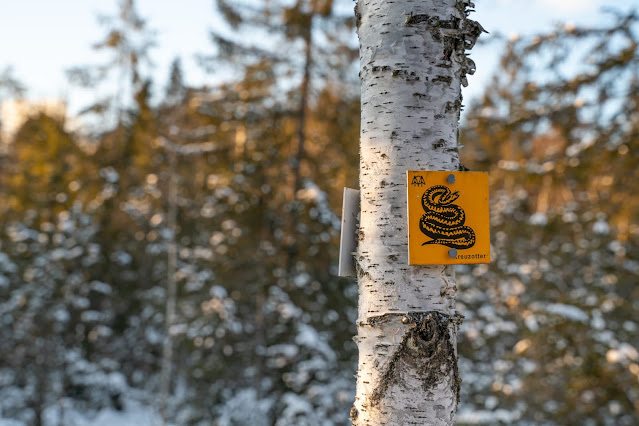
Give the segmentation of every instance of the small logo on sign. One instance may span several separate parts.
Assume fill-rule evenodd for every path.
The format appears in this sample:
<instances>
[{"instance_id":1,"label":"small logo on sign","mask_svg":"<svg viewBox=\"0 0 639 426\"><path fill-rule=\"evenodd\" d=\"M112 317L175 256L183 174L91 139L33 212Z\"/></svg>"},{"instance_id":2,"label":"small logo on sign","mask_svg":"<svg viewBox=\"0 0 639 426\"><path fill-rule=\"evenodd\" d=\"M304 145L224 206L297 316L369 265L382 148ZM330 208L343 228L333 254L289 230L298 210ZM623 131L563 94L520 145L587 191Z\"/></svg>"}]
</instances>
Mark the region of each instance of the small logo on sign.
<instances>
[{"instance_id":1,"label":"small logo on sign","mask_svg":"<svg viewBox=\"0 0 639 426\"><path fill-rule=\"evenodd\" d=\"M430 244L439 244L451 248L463 250L468 249L474 246L476 238L474 230L468 226L464 225L466 217L464 210L460 206L453 204L459 197L459 191L451 192L448 187L441 185L430 186L423 194L421 202L425 213L421 218L419 225L421 232L432 240L423 243L422 246Z\"/></svg>"},{"instance_id":2,"label":"small logo on sign","mask_svg":"<svg viewBox=\"0 0 639 426\"><path fill-rule=\"evenodd\" d=\"M419 175L415 175L412 180L411 185L420 187L421 186L425 185L425 182L423 177Z\"/></svg>"}]
</instances>

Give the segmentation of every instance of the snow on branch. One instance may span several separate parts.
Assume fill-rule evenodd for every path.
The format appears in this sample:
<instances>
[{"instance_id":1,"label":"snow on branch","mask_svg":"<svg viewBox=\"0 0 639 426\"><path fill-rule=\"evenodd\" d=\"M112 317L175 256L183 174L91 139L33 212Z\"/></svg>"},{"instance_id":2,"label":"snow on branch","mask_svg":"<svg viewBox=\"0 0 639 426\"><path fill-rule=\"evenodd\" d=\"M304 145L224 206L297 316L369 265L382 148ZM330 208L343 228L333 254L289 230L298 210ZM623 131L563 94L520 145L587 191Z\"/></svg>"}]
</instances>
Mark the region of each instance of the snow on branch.
<instances>
[{"instance_id":1,"label":"snow on branch","mask_svg":"<svg viewBox=\"0 0 639 426\"><path fill-rule=\"evenodd\" d=\"M210 141L199 143L194 143L186 145L179 145L161 136L156 139L157 145L166 150L179 155L192 155L203 154L219 151L222 149L214 142Z\"/></svg>"}]
</instances>

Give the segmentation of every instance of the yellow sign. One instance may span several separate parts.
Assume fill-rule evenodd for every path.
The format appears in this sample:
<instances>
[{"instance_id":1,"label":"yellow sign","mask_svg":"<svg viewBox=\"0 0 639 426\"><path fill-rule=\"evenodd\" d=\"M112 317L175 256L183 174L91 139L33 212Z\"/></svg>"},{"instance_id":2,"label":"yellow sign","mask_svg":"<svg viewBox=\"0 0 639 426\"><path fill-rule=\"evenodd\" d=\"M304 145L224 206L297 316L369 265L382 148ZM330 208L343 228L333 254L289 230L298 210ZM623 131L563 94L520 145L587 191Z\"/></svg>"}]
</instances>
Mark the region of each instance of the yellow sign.
<instances>
[{"instance_id":1,"label":"yellow sign","mask_svg":"<svg viewBox=\"0 0 639 426\"><path fill-rule=\"evenodd\" d=\"M414 265L490 263L489 207L488 176L487 172L411 171L407 171L408 234L409 264Z\"/></svg>"}]
</instances>

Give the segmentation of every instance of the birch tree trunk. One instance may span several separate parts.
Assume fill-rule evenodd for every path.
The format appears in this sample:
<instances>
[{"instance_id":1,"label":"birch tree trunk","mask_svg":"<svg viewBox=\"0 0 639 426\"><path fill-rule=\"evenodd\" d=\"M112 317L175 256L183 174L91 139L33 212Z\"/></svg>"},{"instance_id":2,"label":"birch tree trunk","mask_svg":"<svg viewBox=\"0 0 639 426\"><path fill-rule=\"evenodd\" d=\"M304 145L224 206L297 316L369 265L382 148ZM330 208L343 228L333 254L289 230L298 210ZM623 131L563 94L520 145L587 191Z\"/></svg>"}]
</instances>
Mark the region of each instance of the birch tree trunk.
<instances>
[{"instance_id":1,"label":"birch tree trunk","mask_svg":"<svg viewBox=\"0 0 639 426\"><path fill-rule=\"evenodd\" d=\"M482 29L479 24L466 18L473 4L462 0L360 0L355 8L360 44L361 114L360 161L361 216L357 262L359 288L358 333L359 362L356 399L350 414L354 425L453 425L459 396L460 380L457 367L456 338L461 316L455 310L456 287L453 266L409 266L407 244L406 170L459 170L458 123L461 105L461 84L466 85L466 74L474 72L474 64L465 54L474 44Z\"/></svg>"}]
</instances>

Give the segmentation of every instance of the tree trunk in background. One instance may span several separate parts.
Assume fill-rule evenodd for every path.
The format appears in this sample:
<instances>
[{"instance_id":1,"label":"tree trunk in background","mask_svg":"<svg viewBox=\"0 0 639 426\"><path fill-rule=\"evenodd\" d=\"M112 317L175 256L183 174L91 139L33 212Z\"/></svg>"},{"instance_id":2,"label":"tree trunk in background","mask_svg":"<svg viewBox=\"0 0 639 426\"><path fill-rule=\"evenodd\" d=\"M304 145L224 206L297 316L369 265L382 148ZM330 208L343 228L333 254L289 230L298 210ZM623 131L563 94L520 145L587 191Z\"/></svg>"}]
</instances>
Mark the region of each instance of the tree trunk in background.
<instances>
[{"instance_id":1,"label":"tree trunk in background","mask_svg":"<svg viewBox=\"0 0 639 426\"><path fill-rule=\"evenodd\" d=\"M361 114L360 169L361 216L357 262L359 290L358 333L359 362L356 399L350 414L354 425L453 425L459 396L460 380L457 367L456 338L460 318L455 309L456 286L453 266L408 266L407 241L406 170L459 170L459 160L457 138L461 99L461 84L466 84L466 74L474 72L474 65L464 52L471 47L482 30L479 24L466 18L471 2L456 0L396 0L360 0L355 9L360 43Z\"/></svg>"},{"instance_id":2,"label":"tree trunk in background","mask_svg":"<svg viewBox=\"0 0 639 426\"><path fill-rule=\"evenodd\" d=\"M300 101L298 117L297 146L295 153L295 157L292 161L294 174L293 193L292 199L295 200L297 193L301 188L301 163L304 157L304 153L306 138L306 121L309 98L311 65L312 59L312 27L313 19L311 15L309 27L304 36L304 53L305 57L302 82L300 88Z\"/></svg>"},{"instance_id":3,"label":"tree trunk in background","mask_svg":"<svg viewBox=\"0 0 639 426\"><path fill-rule=\"evenodd\" d=\"M169 150L168 153L170 161L168 191L168 205L167 225L171 233L167 249L167 267L165 313L165 333L162 352L160 390L160 421L162 426L167 425L169 399L171 394L171 380L173 365L173 342L172 329L176 321L177 287L176 276L178 264L177 231L178 188L177 175L177 153Z\"/></svg>"}]
</instances>

